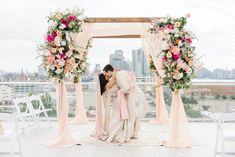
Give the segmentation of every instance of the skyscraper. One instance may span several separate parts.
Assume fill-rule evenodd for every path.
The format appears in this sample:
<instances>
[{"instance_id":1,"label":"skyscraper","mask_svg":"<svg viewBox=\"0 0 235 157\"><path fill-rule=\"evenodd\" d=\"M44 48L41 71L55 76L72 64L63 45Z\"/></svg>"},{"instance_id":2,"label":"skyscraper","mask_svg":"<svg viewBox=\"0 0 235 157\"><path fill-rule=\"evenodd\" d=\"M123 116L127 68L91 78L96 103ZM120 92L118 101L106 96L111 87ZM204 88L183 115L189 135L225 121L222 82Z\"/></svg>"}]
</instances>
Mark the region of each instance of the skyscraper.
<instances>
[{"instance_id":1,"label":"skyscraper","mask_svg":"<svg viewBox=\"0 0 235 157\"><path fill-rule=\"evenodd\" d=\"M150 75L150 71L147 63L146 58L144 54L144 52L142 48L138 48L140 49L133 49L132 52L132 69L136 76L148 76Z\"/></svg>"},{"instance_id":2,"label":"skyscraper","mask_svg":"<svg viewBox=\"0 0 235 157\"><path fill-rule=\"evenodd\" d=\"M101 68L100 64L96 64L95 67L94 71L92 72L95 73L101 73Z\"/></svg>"},{"instance_id":3,"label":"skyscraper","mask_svg":"<svg viewBox=\"0 0 235 157\"><path fill-rule=\"evenodd\" d=\"M115 53L110 55L110 64L115 68L122 70L130 70L130 66L128 61L126 61L124 56L123 55L123 51L121 50L116 50Z\"/></svg>"}]
</instances>

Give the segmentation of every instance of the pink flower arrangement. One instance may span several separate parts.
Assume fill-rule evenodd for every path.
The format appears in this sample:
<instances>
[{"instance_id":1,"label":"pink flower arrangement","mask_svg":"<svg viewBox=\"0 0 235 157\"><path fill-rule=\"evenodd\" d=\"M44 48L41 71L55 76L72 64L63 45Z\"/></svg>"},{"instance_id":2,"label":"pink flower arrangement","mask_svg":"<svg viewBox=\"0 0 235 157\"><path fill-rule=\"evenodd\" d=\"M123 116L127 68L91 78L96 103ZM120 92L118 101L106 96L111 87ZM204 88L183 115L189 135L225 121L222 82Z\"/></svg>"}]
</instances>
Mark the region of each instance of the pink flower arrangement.
<instances>
[{"instance_id":1,"label":"pink flower arrangement","mask_svg":"<svg viewBox=\"0 0 235 157\"><path fill-rule=\"evenodd\" d=\"M194 54L195 48L191 43L194 38L193 34L184 28L187 22L187 18L183 17L177 18L168 17L161 20L155 21L155 25L149 29L151 33L162 33L162 40L166 41L167 48L162 49L162 69L165 73L161 76L163 80L163 85L170 87L172 91L183 89L189 89L191 80L194 76L195 72L195 64L194 62L195 58ZM168 38L164 37L162 32L166 33Z\"/></svg>"}]
</instances>

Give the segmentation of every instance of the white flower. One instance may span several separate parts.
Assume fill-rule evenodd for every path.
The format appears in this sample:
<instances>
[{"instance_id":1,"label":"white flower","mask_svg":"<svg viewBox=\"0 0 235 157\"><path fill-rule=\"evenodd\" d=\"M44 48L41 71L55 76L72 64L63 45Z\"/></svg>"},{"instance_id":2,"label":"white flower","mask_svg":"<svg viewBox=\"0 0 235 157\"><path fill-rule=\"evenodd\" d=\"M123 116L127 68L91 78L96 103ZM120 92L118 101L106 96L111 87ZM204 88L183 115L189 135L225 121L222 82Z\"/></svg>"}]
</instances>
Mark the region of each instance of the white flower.
<instances>
[{"instance_id":1,"label":"white flower","mask_svg":"<svg viewBox=\"0 0 235 157\"><path fill-rule=\"evenodd\" d=\"M59 48L59 51L61 55L62 53L64 49L65 48L60 47L62 48Z\"/></svg>"},{"instance_id":2,"label":"white flower","mask_svg":"<svg viewBox=\"0 0 235 157\"><path fill-rule=\"evenodd\" d=\"M66 60L62 59L59 61L59 65L64 66L65 65L65 61Z\"/></svg>"},{"instance_id":3,"label":"white flower","mask_svg":"<svg viewBox=\"0 0 235 157\"><path fill-rule=\"evenodd\" d=\"M55 66L53 65L49 65L51 66L47 67L53 71L55 70Z\"/></svg>"},{"instance_id":4,"label":"white flower","mask_svg":"<svg viewBox=\"0 0 235 157\"><path fill-rule=\"evenodd\" d=\"M66 45L66 41L63 40L61 43L62 46L65 46Z\"/></svg>"},{"instance_id":5,"label":"white flower","mask_svg":"<svg viewBox=\"0 0 235 157\"><path fill-rule=\"evenodd\" d=\"M166 40L163 40L161 43L161 48L162 50L166 50L169 49L169 45Z\"/></svg>"},{"instance_id":6,"label":"white flower","mask_svg":"<svg viewBox=\"0 0 235 157\"><path fill-rule=\"evenodd\" d=\"M49 22L49 26L53 28L57 25L57 22L50 20Z\"/></svg>"},{"instance_id":7,"label":"white flower","mask_svg":"<svg viewBox=\"0 0 235 157\"><path fill-rule=\"evenodd\" d=\"M67 28L66 27L66 25L62 24L58 27L61 29Z\"/></svg>"},{"instance_id":8,"label":"white flower","mask_svg":"<svg viewBox=\"0 0 235 157\"><path fill-rule=\"evenodd\" d=\"M165 24L166 20L165 18L161 18L160 17L159 22L164 22Z\"/></svg>"},{"instance_id":9,"label":"white flower","mask_svg":"<svg viewBox=\"0 0 235 157\"><path fill-rule=\"evenodd\" d=\"M66 54L67 57L71 57L73 53L72 51L68 51Z\"/></svg>"},{"instance_id":10,"label":"white flower","mask_svg":"<svg viewBox=\"0 0 235 157\"><path fill-rule=\"evenodd\" d=\"M85 68L86 67L86 63L85 62L80 65Z\"/></svg>"},{"instance_id":11,"label":"white flower","mask_svg":"<svg viewBox=\"0 0 235 157\"><path fill-rule=\"evenodd\" d=\"M57 46L60 46L60 42L62 41L61 37L57 36L56 36L54 41Z\"/></svg>"},{"instance_id":12,"label":"white flower","mask_svg":"<svg viewBox=\"0 0 235 157\"><path fill-rule=\"evenodd\" d=\"M78 65L79 64L75 63L72 65L73 69L75 69Z\"/></svg>"},{"instance_id":13,"label":"white flower","mask_svg":"<svg viewBox=\"0 0 235 157\"><path fill-rule=\"evenodd\" d=\"M179 80L183 77L183 73L177 73L173 75L173 78L177 80Z\"/></svg>"},{"instance_id":14,"label":"white flower","mask_svg":"<svg viewBox=\"0 0 235 157\"><path fill-rule=\"evenodd\" d=\"M55 73L60 74L63 72L63 69L57 69L55 72Z\"/></svg>"},{"instance_id":15,"label":"white flower","mask_svg":"<svg viewBox=\"0 0 235 157\"><path fill-rule=\"evenodd\" d=\"M167 58L171 58L172 56L172 54L169 50L168 53L166 55Z\"/></svg>"},{"instance_id":16,"label":"white flower","mask_svg":"<svg viewBox=\"0 0 235 157\"><path fill-rule=\"evenodd\" d=\"M45 56L50 56L51 54L51 53L48 49L45 54Z\"/></svg>"}]
</instances>

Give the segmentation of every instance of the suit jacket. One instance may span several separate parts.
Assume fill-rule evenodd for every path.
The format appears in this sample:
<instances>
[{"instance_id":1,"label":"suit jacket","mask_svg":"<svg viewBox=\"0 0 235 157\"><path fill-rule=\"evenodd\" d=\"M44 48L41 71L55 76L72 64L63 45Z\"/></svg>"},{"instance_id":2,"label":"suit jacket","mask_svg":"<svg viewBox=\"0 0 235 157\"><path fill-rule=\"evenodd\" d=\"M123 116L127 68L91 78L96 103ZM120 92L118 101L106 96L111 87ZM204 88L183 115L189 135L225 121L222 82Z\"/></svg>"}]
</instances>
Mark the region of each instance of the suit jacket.
<instances>
[{"instance_id":1,"label":"suit jacket","mask_svg":"<svg viewBox=\"0 0 235 157\"><path fill-rule=\"evenodd\" d=\"M108 82L108 80L106 80L104 74L102 73L100 74L99 75L99 79L100 87L101 95L103 95L103 93L104 93L106 89L106 85Z\"/></svg>"}]
</instances>

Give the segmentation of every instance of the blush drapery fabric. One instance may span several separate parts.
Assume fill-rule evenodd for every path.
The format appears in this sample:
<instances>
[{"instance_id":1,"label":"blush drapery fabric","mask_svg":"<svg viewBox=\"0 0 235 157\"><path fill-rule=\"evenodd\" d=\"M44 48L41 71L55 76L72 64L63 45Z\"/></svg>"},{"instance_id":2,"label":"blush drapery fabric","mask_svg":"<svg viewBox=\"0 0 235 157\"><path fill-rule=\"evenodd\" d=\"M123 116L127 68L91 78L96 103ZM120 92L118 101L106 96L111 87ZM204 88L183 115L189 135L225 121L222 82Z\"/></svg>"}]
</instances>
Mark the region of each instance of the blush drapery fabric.
<instances>
[{"instance_id":1,"label":"blush drapery fabric","mask_svg":"<svg viewBox=\"0 0 235 157\"><path fill-rule=\"evenodd\" d=\"M60 80L60 81L56 83L56 87L57 105L57 115L59 128L57 137L56 138L55 143L54 141L51 145L55 146L56 145L62 145L71 144L71 137L69 133L68 118L68 109L67 94L65 85L63 80Z\"/></svg>"},{"instance_id":2,"label":"blush drapery fabric","mask_svg":"<svg viewBox=\"0 0 235 157\"><path fill-rule=\"evenodd\" d=\"M179 91L174 91L172 100L170 117L169 128L169 134L168 138L169 138L166 144L166 147L183 148L187 148L192 146L192 140L187 127L188 127L187 120L183 103L182 102L181 96Z\"/></svg>"},{"instance_id":3,"label":"blush drapery fabric","mask_svg":"<svg viewBox=\"0 0 235 157\"><path fill-rule=\"evenodd\" d=\"M168 116L164 99L163 90L163 88L161 84L161 76L163 75L163 71L161 68L161 60L159 56L159 55L161 52L161 48L162 48L160 40L160 36L157 34L152 34L149 32L148 31L149 26L150 28L150 24L143 24L141 35L142 43L143 46L146 59L147 59L151 56L157 71L156 82L156 118L154 122L155 122L158 124L168 124L169 119Z\"/></svg>"},{"instance_id":4,"label":"blush drapery fabric","mask_svg":"<svg viewBox=\"0 0 235 157\"><path fill-rule=\"evenodd\" d=\"M76 98L76 103L75 118L73 119L73 123L77 124L81 124L88 123L88 120L84 106L83 97L82 86L80 82L75 84Z\"/></svg>"},{"instance_id":5,"label":"blush drapery fabric","mask_svg":"<svg viewBox=\"0 0 235 157\"><path fill-rule=\"evenodd\" d=\"M161 80L158 75L157 77L156 75L156 105L157 103L156 108L156 118L154 122L154 123L159 124L168 124L169 121L168 112L167 113L163 92L163 88L161 84Z\"/></svg>"},{"instance_id":6,"label":"blush drapery fabric","mask_svg":"<svg viewBox=\"0 0 235 157\"><path fill-rule=\"evenodd\" d=\"M72 34L72 38L76 43L77 47L75 48L80 52L80 56L83 57L84 53L87 53L87 47L88 43L91 38L91 33L93 25L94 24L88 23L83 23L82 26L82 32L81 32L77 34ZM83 98L82 86L80 82L79 82L75 84L76 94L76 103L75 118L73 119L73 123L78 124L87 123L88 121L88 120L85 109L84 105Z\"/></svg>"}]
</instances>

